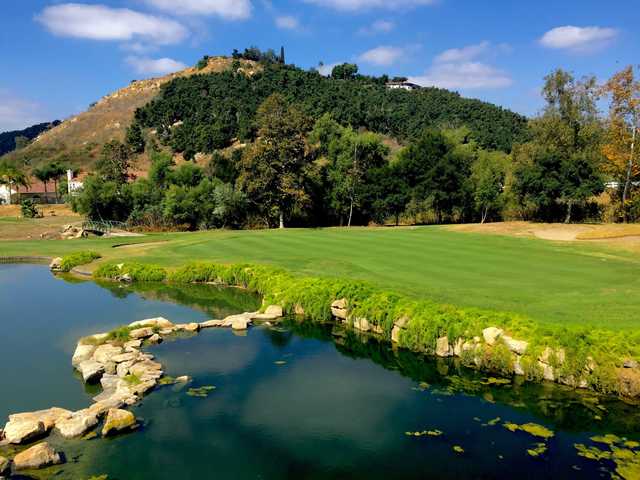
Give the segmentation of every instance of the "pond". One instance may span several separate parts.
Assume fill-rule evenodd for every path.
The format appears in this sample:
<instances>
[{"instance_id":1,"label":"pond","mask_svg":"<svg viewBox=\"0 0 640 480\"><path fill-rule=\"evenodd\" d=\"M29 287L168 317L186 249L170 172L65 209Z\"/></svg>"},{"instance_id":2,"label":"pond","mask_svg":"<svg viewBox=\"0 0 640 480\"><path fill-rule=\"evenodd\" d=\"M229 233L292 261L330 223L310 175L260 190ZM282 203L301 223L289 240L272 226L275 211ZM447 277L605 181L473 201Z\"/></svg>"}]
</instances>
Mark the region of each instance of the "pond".
<instances>
[{"instance_id":1,"label":"pond","mask_svg":"<svg viewBox=\"0 0 640 480\"><path fill-rule=\"evenodd\" d=\"M411 479L611 478L614 471L634 479L640 457L635 441L640 440L640 408L584 392L578 393L553 385L535 385L513 381L506 382L462 368L453 361L431 360L408 352L396 351L372 339L327 325L289 319L275 327L257 326L240 336L227 329L208 329L193 337L173 340L148 349L172 376L192 375L192 387L216 386L206 397L189 396L178 386L159 387L132 409L143 425L137 432L106 439L65 441L52 435L49 442L66 453L67 464L42 472L41 478L82 479L107 473L109 479L248 479L402 478ZM84 387L69 363L78 338L145 318L163 316L177 323L206 320L258 308L259 299L240 290L201 286L171 287L164 285L124 286L55 278L45 267L29 265L0 265L0 377L2 381L0 416L56 406L72 409L85 408L97 390ZM615 434L612 446L598 441L604 434ZM517 425L536 424L523 430Z\"/></svg>"}]
</instances>

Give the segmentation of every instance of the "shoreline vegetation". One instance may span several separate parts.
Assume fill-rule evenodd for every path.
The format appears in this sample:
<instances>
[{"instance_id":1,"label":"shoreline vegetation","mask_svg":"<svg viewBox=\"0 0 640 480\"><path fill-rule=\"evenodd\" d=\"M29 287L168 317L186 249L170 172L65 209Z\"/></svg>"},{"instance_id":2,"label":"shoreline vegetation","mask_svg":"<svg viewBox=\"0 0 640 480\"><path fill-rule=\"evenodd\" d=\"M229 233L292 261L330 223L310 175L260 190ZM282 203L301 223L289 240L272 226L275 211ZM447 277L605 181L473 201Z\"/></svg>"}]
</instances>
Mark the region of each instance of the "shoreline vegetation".
<instances>
[{"instance_id":1,"label":"shoreline vegetation","mask_svg":"<svg viewBox=\"0 0 640 480\"><path fill-rule=\"evenodd\" d=\"M627 399L640 397L640 371L637 360L640 356L640 340L637 333L604 329L543 325L520 314L476 308L466 308L413 298L375 286L364 281L296 275L276 266L195 262L173 269L138 263L102 263L93 273L93 279L124 282L165 282L169 284L213 284L242 287L262 296L264 305L278 305L288 315L301 315L314 322L339 321L359 331L373 334L394 345L414 352L437 357L457 357L466 366L506 376L518 375L535 382L546 380L577 388L588 388L604 394L615 394ZM69 256L74 259L96 257L90 252L82 252ZM70 260L60 257L51 264L54 270Z\"/></svg>"}]
</instances>

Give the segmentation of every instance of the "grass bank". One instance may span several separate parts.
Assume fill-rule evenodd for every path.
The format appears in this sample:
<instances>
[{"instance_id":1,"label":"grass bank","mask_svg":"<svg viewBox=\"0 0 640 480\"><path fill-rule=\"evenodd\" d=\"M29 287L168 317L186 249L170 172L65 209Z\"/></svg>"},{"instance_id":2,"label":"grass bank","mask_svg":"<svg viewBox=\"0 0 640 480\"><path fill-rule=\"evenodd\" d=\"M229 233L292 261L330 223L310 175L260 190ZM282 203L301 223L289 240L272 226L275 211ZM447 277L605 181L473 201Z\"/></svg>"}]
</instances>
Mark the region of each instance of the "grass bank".
<instances>
[{"instance_id":1,"label":"grass bank","mask_svg":"<svg viewBox=\"0 0 640 480\"><path fill-rule=\"evenodd\" d=\"M283 268L296 275L339 278L365 281L374 286L416 299L428 299L438 303L516 313L543 326L574 328L601 328L613 331L637 332L640 310L640 260L636 255L598 245L563 244L534 239L456 232L438 227L393 229L333 229L266 231L223 231L153 235L132 239L89 239L85 240L0 242L0 255L62 255L84 250L98 252L103 258L102 262L134 262L159 265L170 269L195 261L262 264ZM130 244L125 248L111 248L122 243Z\"/></svg>"}]
</instances>

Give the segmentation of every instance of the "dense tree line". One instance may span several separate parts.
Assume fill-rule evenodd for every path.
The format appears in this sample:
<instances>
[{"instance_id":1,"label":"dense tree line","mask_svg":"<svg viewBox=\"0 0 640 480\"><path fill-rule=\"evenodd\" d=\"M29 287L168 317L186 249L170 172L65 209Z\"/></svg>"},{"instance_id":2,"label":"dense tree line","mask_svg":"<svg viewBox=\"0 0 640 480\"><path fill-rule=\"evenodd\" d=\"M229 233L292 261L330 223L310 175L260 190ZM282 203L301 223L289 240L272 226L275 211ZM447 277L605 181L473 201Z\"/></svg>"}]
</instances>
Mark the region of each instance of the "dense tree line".
<instances>
[{"instance_id":1,"label":"dense tree line","mask_svg":"<svg viewBox=\"0 0 640 480\"><path fill-rule=\"evenodd\" d=\"M332 77L324 77L316 71L307 71L275 62L266 62L261 71L249 76L237 71L239 63L230 71L175 79L164 86L158 98L138 111L132 129L151 128L157 130L163 142L190 159L197 152L209 153L229 145L236 138L245 141L253 141L257 133L255 121L259 106L273 93L279 93L314 120L329 112L340 124L388 135L405 140L417 138L427 128L456 128L464 125L470 129L471 135L483 148L496 149L509 152L513 144L524 140L527 132L525 118L512 112L478 100L466 99L446 90L427 88L412 92L393 90L385 88L386 77L375 78L358 75L356 65L337 66Z\"/></svg>"},{"instance_id":2,"label":"dense tree line","mask_svg":"<svg viewBox=\"0 0 640 480\"><path fill-rule=\"evenodd\" d=\"M328 80L316 74L279 67L264 72L270 80L251 79L232 73L202 76L168 85L159 101L138 112L137 121L129 131L127 146L114 141L105 146L95 174L86 181L83 193L73 199L75 209L94 218L117 219L151 227L186 228L305 226L465 222L481 222L508 219L550 221L603 220L640 220L640 165L636 141L640 118L640 84L629 67L600 87L593 78L578 79L561 69L546 76L543 93L546 104L542 112L531 120L512 149L489 148L472 127L425 122L426 128L405 133L403 146L392 154L388 144L389 137L363 127L361 113L370 107L353 89L335 90L338 99L304 98L307 78L317 82L321 90L329 85L356 85L374 95L379 90L367 80L358 79L357 69L344 64L335 75L341 79ZM132 181L128 177L130 156L146 148L153 162L148 177ZM205 167L188 161L176 166L169 146L159 148L147 128L154 127L160 138L189 160L196 152L213 151ZM253 94L245 98L216 92L226 74L232 80L223 88ZM611 101L607 119L597 109L604 97ZM273 78L290 86L270 94ZM247 142L224 149L238 135ZM199 103L193 98L195 85L200 85ZM350 99L340 97L339 92L357 95ZM362 110L350 105L360 99Z\"/></svg>"}]
</instances>

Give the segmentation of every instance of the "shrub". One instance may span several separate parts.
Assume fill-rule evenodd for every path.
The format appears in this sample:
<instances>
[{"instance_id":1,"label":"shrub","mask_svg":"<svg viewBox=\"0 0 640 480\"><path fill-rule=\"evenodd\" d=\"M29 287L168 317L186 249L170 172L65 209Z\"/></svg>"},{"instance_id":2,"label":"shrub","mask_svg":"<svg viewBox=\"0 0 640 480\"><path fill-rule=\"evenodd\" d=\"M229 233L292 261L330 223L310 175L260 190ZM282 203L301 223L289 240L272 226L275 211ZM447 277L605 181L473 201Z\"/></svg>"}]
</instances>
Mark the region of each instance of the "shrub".
<instances>
[{"instance_id":1,"label":"shrub","mask_svg":"<svg viewBox=\"0 0 640 480\"><path fill-rule=\"evenodd\" d=\"M92 262L102 257L98 253L90 251L84 251L68 255L63 257L62 260L60 269L64 272L69 272L74 268L78 266L87 264Z\"/></svg>"},{"instance_id":2,"label":"shrub","mask_svg":"<svg viewBox=\"0 0 640 480\"><path fill-rule=\"evenodd\" d=\"M24 218L35 218L40 217L43 215L38 211L36 202L32 199L26 199L21 202L21 213Z\"/></svg>"},{"instance_id":3,"label":"shrub","mask_svg":"<svg viewBox=\"0 0 640 480\"><path fill-rule=\"evenodd\" d=\"M130 276L131 280L137 282L163 282L167 277L167 271L163 268L158 266L136 263L127 263L118 265L111 263L100 265L100 267L93 273L94 278L99 279L115 280L126 274Z\"/></svg>"}]
</instances>

